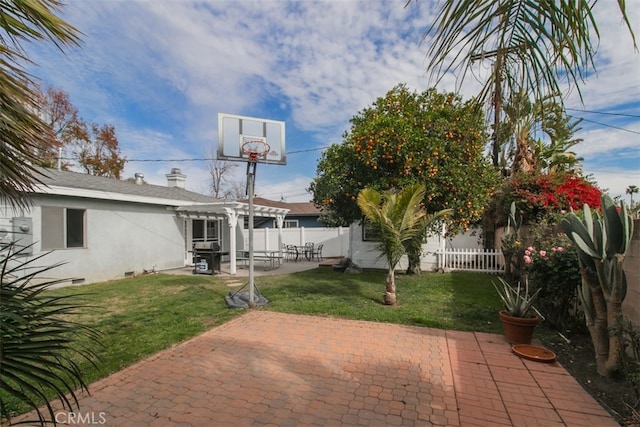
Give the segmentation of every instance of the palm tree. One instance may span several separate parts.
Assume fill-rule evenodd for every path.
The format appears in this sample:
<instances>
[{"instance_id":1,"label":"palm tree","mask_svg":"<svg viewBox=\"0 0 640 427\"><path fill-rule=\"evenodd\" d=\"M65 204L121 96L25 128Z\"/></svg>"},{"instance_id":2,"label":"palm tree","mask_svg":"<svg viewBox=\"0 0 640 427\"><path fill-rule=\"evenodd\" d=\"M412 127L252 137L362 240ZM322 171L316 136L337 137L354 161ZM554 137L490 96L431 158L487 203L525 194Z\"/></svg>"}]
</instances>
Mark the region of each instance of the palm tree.
<instances>
[{"instance_id":1,"label":"palm tree","mask_svg":"<svg viewBox=\"0 0 640 427\"><path fill-rule=\"evenodd\" d=\"M433 36L429 43L427 68L439 80L448 72L456 72L457 81L462 82L477 60L494 58L493 71L486 81L478 97L481 102L489 101L494 112L494 137L492 153L494 166L498 167L500 150L498 134L503 100L520 91L532 94L535 102L550 96L557 97L563 105L563 94L571 92L560 87L561 82L566 82L568 89L575 88L581 97L580 84L595 68L594 59L599 31L592 9L597 2L584 0L541 1L537 0L450 0L439 2L441 6L435 20L426 30L423 39ZM637 45L626 11L626 2L621 0L617 2L636 49ZM407 0L406 7L413 0ZM595 35L596 43L591 42Z\"/></svg>"},{"instance_id":2,"label":"palm tree","mask_svg":"<svg viewBox=\"0 0 640 427\"><path fill-rule=\"evenodd\" d=\"M512 94L509 100L504 105L505 119L500 125L499 129L501 145L509 143L503 154L504 163L511 159L510 174L514 175L521 172L528 173L546 170L550 173L575 170L582 159L569 149L583 140L573 136L581 128L577 127L582 120L571 121L573 117L566 115L564 108L556 102L554 97L545 98L540 101L532 102L524 91L520 91ZM535 140L534 133L537 128L547 135L550 142L544 143L541 139Z\"/></svg>"},{"instance_id":3,"label":"palm tree","mask_svg":"<svg viewBox=\"0 0 640 427\"><path fill-rule=\"evenodd\" d=\"M12 243L1 243L0 248L0 389L0 425L10 414L7 400L23 402L37 411L38 423L43 425L48 421L38 406L44 403L54 425L54 408L46 400L56 396L69 411L73 410L72 403L77 403L77 387L86 388L76 361L76 356L94 359L95 353L75 340L82 336L97 340L99 334L94 330L67 319L83 305L73 301L72 297L53 297L44 292L58 281L42 282L35 277L56 266L38 267L33 263L42 257L25 257L28 248L18 248ZM79 44L78 30L55 15L64 4L59 0L0 0L0 109L2 116L0 131L0 203L15 207L29 207L29 194L39 182L37 168L40 161L36 153L50 142L50 130L38 115L39 105L38 86L23 67L30 62L21 46L24 41L48 41L59 47Z\"/></svg>"},{"instance_id":4,"label":"palm tree","mask_svg":"<svg viewBox=\"0 0 640 427\"><path fill-rule=\"evenodd\" d=\"M89 342L99 344L100 333L95 329L73 321L73 317L87 307L77 299L78 295L53 296L46 293L49 288L65 280L42 280L39 276L45 276L60 264L43 266L37 264L47 253L34 257L27 257L30 248L19 246L14 243L1 243L0 248L0 388L0 424L5 426L4 419L10 420L11 411L24 409L21 404L35 410L39 420L28 420L43 425L48 422L55 423L54 407L48 400L56 397L67 411L73 411L77 403L78 388L88 390L77 361L83 357L92 363L97 356ZM44 404L46 412L39 407Z\"/></svg>"},{"instance_id":5,"label":"palm tree","mask_svg":"<svg viewBox=\"0 0 640 427\"><path fill-rule=\"evenodd\" d=\"M584 159L575 155L577 154L569 149L583 141L581 138L576 138L575 135L581 128L579 126L582 119L573 120L571 116L565 114L565 110L560 105L553 103L549 108L545 108L542 123L542 129L549 137L549 144L545 145L539 140L536 152L542 169L546 169L548 173L567 172L574 172L580 169L579 166Z\"/></svg>"},{"instance_id":6,"label":"palm tree","mask_svg":"<svg viewBox=\"0 0 640 427\"><path fill-rule=\"evenodd\" d=\"M445 209L432 214L427 213L422 221L422 233L415 234L412 239L405 241L403 245L408 259L408 265L406 274L411 275L416 274L420 274L421 270L420 264L420 260L422 253L422 246L426 241L429 231L433 230L434 226L446 218L450 217L453 213L453 209Z\"/></svg>"},{"instance_id":7,"label":"palm tree","mask_svg":"<svg viewBox=\"0 0 640 427\"><path fill-rule=\"evenodd\" d=\"M635 185L630 185L626 190L626 194L629 194L630 196L630 206L632 210L634 206L633 195L639 192L640 192L640 189Z\"/></svg>"},{"instance_id":8,"label":"palm tree","mask_svg":"<svg viewBox=\"0 0 640 427\"><path fill-rule=\"evenodd\" d=\"M424 221L427 214L421 203L425 194L425 186L421 184L415 184L399 191L389 190L381 193L371 188L365 188L358 194L357 203L365 217L372 225L379 234L379 241L378 245L382 257L386 258L388 268L388 272L385 283L385 293L383 298L385 305L396 305L395 267L405 252L404 244L419 236L424 232Z\"/></svg>"},{"instance_id":9,"label":"palm tree","mask_svg":"<svg viewBox=\"0 0 640 427\"><path fill-rule=\"evenodd\" d=\"M509 101L504 106L506 118L501 127L503 132L507 133L511 142L509 149L512 158L511 171L511 175L521 172L530 173L536 171L538 168L537 160L533 151L533 139L532 134L536 123L539 117L537 105L531 102L525 92L521 91L513 93Z\"/></svg>"},{"instance_id":10,"label":"palm tree","mask_svg":"<svg viewBox=\"0 0 640 427\"><path fill-rule=\"evenodd\" d=\"M494 91L496 85L507 90L506 99L511 92L523 90L534 95L536 101L548 95L562 94L560 83L565 80L580 93L580 84L595 65L593 60L597 45L592 43L593 36L599 38L598 26L591 10L597 2L568 0L550 1L528 0L458 0L454 1L442 1L438 14L426 31L424 37L434 36L428 50L428 69L440 77L450 71L461 69L463 79L475 60L489 57L496 58L497 69L486 83L481 98L486 100ZM626 12L625 1L617 1L619 8L636 47L635 36Z\"/></svg>"},{"instance_id":11,"label":"palm tree","mask_svg":"<svg viewBox=\"0 0 640 427\"><path fill-rule=\"evenodd\" d=\"M24 193L31 191L39 181L36 166L40 162L35 153L48 142L49 131L47 126L37 114L38 93L37 86L22 65L30 62L21 46L24 41L48 40L59 47L79 44L79 35L76 29L54 14L64 5L60 0L43 0L33 1L11 0L0 0L0 75L0 109L3 115L3 125L0 130L0 202L6 202L13 206L27 207L29 202Z\"/></svg>"}]
</instances>

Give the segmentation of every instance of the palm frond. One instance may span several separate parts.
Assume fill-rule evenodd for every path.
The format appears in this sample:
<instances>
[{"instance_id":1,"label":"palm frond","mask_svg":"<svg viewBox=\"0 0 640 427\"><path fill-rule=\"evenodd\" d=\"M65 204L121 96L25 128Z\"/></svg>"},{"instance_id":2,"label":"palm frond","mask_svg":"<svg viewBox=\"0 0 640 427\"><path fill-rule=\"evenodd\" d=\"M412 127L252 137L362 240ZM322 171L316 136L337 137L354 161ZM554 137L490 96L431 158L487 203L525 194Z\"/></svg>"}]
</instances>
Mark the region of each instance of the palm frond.
<instances>
[{"instance_id":1,"label":"palm frond","mask_svg":"<svg viewBox=\"0 0 640 427\"><path fill-rule=\"evenodd\" d=\"M2 111L2 128L0 132L0 202L5 201L13 207L26 208L30 204L26 194L34 191L37 184L41 184L38 170L34 167L40 162L35 154L36 148L47 144L48 127L36 114L37 98L31 76L24 70L24 64L30 62L23 52L21 41L51 41L60 49L63 45L79 45L79 32L56 15L63 3L58 0L12 0L0 2L0 111Z\"/></svg>"},{"instance_id":2,"label":"palm frond","mask_svg":"<svg viewBox=\"0 0 640 427\"><path fill-rule=\"evenodd\" d=\"M53 408L49 402L52 397L58 399L64 407L71 410L78 403L75 392L79 388L87 390L77 362L78 357L89 361L95 365L96 355L91 348L78 345L78 338L88 338L90 342L99 343L100 333L94 329L71 320L73 316L88 308L80 299L81 294L58 296L50 295L47 291L62 280L38 281L38 276L59 265L40 267L34 264L47 254L29 259L23 255L25 249L11 243L0 248L0 335L2 339L0 346L0 388L6 393L0 396L1 418L11 417L5 399L6 394L36 410L39 424L45 421L46 416L39 407L44 404L49 417L53 419Z\"/></svg>"},{"instance_id":3,"label":"palm frond","mask_svg":"<svg viewBox=\"0 0 640 427\"><path fill-rule=\"evenodd\" d=\"M381 257L385 257L390 268L394 267L405 252L405 243L424 233L423 222L426 213L421 205L425 194L425 187L421 184L415 184L398 191L390 190L382 193L370 188L363 189L358 196L358 204L363 214L379 232L380 238L378 245L381 253Z\"/></svg>"},{"instance_id":4,"label":"palm frond","mask_svg":"<svg viewBox=\"0 0 640 427\"><path fill-rule=\"evenodd\" d=\"M462 81L477 59L496 57L503 70L498 70L507 93L522 89L533 94L537 100L550 93L563 93L560 86L562 82L577 90L580 97L580 84L595 67L594 60L595 48L591 37L599 38L599 30L592 11L595 2L584 0L541 1L537 0L460 0L443 2L434 21L424 33L423 41L429 41L428 56L428 68L438 81L448 72L455 72ZM636 47L635 37L626 12L625 0L618 0L618 5ZM481 91L481 100L486 101L493 92L495 81L491 77Z\"/></svg>"}]
</instances>

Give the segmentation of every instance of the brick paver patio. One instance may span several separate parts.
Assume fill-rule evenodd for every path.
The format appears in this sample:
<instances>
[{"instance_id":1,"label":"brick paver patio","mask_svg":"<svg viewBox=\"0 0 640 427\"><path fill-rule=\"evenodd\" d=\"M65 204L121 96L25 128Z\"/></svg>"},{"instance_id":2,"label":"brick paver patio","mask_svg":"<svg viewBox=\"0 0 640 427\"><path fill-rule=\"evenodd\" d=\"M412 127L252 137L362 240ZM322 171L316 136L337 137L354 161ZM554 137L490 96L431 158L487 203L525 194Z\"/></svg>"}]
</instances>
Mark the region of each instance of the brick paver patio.
<instances>
[{"instance_id":1,"label":"brick paver patio","mask_svg":"<svg viewBox=\"0 0 640 427\"><path fill-rule=\"evenodd\" d=\"M515 356L501 335L449 331L389 324L295 315L254 310L197 337L146 359L90 386L91 395L82 394L77 414L56 413L58 422L79 425L132 426L499 426L618 426L615 421L558 363L548 364L528 361Z\"/></svg>"}]
</instances>

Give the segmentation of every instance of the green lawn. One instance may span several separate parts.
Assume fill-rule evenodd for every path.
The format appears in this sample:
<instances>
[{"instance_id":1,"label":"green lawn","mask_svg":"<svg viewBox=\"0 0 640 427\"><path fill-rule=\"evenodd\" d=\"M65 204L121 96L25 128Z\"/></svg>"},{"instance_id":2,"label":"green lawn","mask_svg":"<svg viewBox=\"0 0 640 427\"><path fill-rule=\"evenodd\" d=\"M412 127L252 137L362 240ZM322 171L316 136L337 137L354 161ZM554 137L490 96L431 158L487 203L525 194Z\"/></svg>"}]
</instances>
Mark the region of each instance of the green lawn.
<instances>
[{"instance_id":1,"label":"green lawn","mask_svg":"<svg viewBox=\"0 0 640 427\"><path fill-rule=\"evenodd\" d=\"M379 270L366 270L361 274L344 274L325 267L289 275L256 277L256 286L271 303L261 309L281 312L340 317L354 319L416 325L447 329L501 333L501 327L497 318L500 302L491 283L496 277L482 274L458 273L445 274L425 273L419 276L397 275L398 305L391 307L381 304L386 272ZM83 300L92 307L73 320L94 326L103 333L102 348L96 349L102 359L99 364L99 370L87 369L87 377L90 382L103 377L158 351L189 338L242 314L243 309L229 309L223 299L232 288L225 287L223 276L180 276L159 274L143 276L105 283L51 290L54 294L84 293Z\"/></svg>"},{"instance_id":2,"label":"green lawn","mask_svg":"<svg viewBox=\"0 0 640 427\"><path fill-rule=\"evenodd\" d=\"M496 280L495 276L465 273L438 274L426 272L419 276L396 275L399 305L392 307L381 304L386 271L368 270L355 275L336 272L328 268L317 269L283 276L268 276L255 278L257 287L270 302L262 310L414 325L456 330L501 333L501 328L497 315L501 305L491 282ZM97 369L82 361L86 382L90 383L132 364L143 358L203 332L242 314L244 310L227 308L223 298L230 290L224 283L224 278L216 276L181 276L159 274L142 276L105 283L57 289L49 292L56 294L82 293L85 302L93 307L74 317L76 321L96 327L102 333L101 346L95 350L101 357ZM19 412L22 408L17 404L13 409Z\"/></svg>"}]
</instances>

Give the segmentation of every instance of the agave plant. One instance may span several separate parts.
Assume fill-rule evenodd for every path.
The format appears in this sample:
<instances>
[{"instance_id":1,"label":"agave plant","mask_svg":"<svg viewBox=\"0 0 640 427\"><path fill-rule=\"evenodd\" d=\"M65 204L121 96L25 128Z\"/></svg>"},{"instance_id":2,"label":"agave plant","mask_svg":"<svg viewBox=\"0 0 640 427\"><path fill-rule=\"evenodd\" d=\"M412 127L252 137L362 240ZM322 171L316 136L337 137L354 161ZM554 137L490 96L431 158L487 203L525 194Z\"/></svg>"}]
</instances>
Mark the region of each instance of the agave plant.
<instances>
[{"instance_id":1,"label":"agave plant","mask_svg":"<svg viewBox=\"0 0 640 427\"><path fill-rule=\"evenodd\" d=\"M529 293L528 280L525 279L525 283L524 290L519 281L517 286L514 287L501 277L498 277L499 281L502 286L500 287L493 283L494 287L503 303L506 311L510 316L523 318L531 316L531 310L540 290L539 288L532 294Z\"/></svg>"},{"instance_id":2,"label":"agave plant","mask_svg":"<svg viewBox=\"0 0 640 427\"><path fill-rule=\"evenodd\" d=\"M598 373L603 376L611 376L617 368L620 360L620 348L619 337L610 334L608 330L621 326L617 323L622 317L622 305L628 288L623 264L633 233L633 223L623 200L619 208L610 197L606 194L601 197L602 214L597 212L593 213L588 205L584 205L582 219L572 212L563 220L562 225L568 236L576 244L582 279L581 299L587 327L590 333L596 356L596 364Z\"/></svg>"},{"instance_id":3,"label":"agave plant","mask_svg":"<svg viewBox=\"0 0 640 427\"><path fill-rule=\"evenodd\" d=\"M69 320L84 307L77 299L79 295L56 296L45 292L63 280L38 280L38 276L60 265L40 266L37 262L48 253L33 257L27 257L28 248L9 243L0 246L0 419L9 419L11 415L6 403L18 401L35 410L40 424L55 422L55 414L50 399L58 399L65 409L72 410L73 405L78 406L76 389L88 390L77 362L78 357L89 360L95 367L96 354L85 345L79 344L78 338L89 338L89 342L98 342L99 334L96 329ZM44 405L45 411L39 406Z\"/></svg>"}]
</instances>

